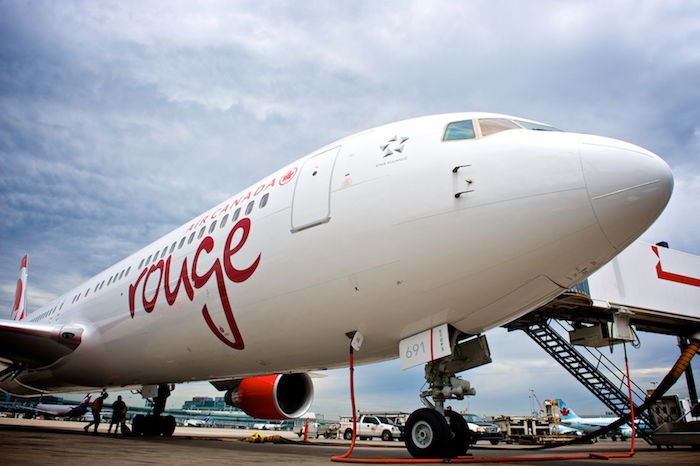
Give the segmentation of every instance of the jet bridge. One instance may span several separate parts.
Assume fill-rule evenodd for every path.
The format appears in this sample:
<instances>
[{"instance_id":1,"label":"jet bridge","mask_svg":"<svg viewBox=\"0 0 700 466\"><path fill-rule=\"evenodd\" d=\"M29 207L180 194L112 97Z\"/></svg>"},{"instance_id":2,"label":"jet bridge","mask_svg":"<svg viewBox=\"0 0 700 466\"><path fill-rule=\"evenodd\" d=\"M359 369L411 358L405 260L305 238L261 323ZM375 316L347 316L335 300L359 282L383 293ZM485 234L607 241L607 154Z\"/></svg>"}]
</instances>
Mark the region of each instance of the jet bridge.
<instances>
[{"instance_id":1,"label":"jet bridge","mask_svg":"<svg viewBox=\"0 0 700 466\"><path fill-rule=\"evenodd\" d=\"M522 330L618 416L622 416L628 409L630 402L626 392L627 381L624 373L597 348L636 339L636 330L676 336L682 352L692 338L700 340L700 257L669 249L665 242L654 245L635 242L614 259L584 281L547 304L504 326L509 330ZM692 367L689 366L685 373L694 416L700 415ZM651 435L655 427L650 413L641 413L641 435L651 443ZM646 393L632 382L634 404L638 405L644 402ZM568 331L569 341L561 336Z\"/></svg>"}]
</instances>

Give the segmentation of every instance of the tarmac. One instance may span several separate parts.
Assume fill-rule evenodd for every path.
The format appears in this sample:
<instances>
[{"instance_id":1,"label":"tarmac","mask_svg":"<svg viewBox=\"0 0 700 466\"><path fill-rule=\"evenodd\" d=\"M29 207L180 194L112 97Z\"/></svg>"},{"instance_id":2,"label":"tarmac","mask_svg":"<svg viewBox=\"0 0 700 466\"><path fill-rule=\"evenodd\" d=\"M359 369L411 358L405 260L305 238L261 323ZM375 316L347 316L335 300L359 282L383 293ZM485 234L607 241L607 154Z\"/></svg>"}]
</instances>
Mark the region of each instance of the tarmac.
<instances>
[{"instance_id":1,"label":"tarmac","mask_svg":"<svg viewBox=\"0 0 700 466\"><path fill-rule=\"evenodd\" d=\"M317 444L290 444L250 443L239 440L256 432L228 429L188 428L178 427L173 438L118 436L106 435L108 424L102 423L97 434L85 433L82 428L87 422L55 421L0 418L0 464L6 465L43 463L61 465L101 464L105 465L162 464L174 465L209 464L243 465L254 464L292 464L329 465L331 456L341 455L347 450L349 442L342 440L319 440ZM553 465L700 465L700 451L683 448L658 450L637 438L636 454L632 458L563 460L536 461L531 458L595 454L602 455L628 453L631 441L619 442L603 440L591 445L570 446L547 450L531 450L532 447L511 445L495 448L488 443L480 444L469 452L477 459L507 458L500 464ZM410 459L401 442L359 441L351 457L375 459ZM258 431L263 436L278 435L287 440L298 441L298 437L290 432Z\"/></svg>"}]
</instances>

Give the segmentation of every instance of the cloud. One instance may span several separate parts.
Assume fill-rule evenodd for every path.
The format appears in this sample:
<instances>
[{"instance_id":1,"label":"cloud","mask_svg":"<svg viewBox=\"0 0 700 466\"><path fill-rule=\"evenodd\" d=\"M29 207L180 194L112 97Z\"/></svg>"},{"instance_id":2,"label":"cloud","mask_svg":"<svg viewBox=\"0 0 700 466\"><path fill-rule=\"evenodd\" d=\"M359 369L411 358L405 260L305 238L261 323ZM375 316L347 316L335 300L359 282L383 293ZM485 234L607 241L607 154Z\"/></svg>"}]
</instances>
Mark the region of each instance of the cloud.
<instances>
[{"instance_id":1,"label":"cloud","mask_svg":"<svg viewBox=\"0 0 700 466\"><path fill-rule=\"evenodd\" d=\"M547 1L534 4L515 2L402 1L306 2L203 1L194 7L186 1L0 2L0 206L0 307L10 309L19 261L27 250L30 255L29 306L34 309L283 165L335 139L382 123L426 114L468 110L506 112L545 121L567 130L601 134L634 142L661 154L674 169L677 187L667 210L642 239L652 242L667 240L673 247L700 255L700 164L700 33L697 4L686 2L601 2ZM584 412L600 412L600 406L522 334L496 330L490 333L495 363L468 373L479 394L469 405L480 413L527 412L530 387L542 398L564 396ZM400 371L395 361L357 369L360 403L373 409L411 409L417 406L423 370ZM339 369L317 383L316 410L347 414L346 372ZM649 371L671 364L676 354L672 341L649 336L634 369L645 384L654 378ZM191 384L178 393L211 392L208 385Z\"/></svg>"}]
</instances>

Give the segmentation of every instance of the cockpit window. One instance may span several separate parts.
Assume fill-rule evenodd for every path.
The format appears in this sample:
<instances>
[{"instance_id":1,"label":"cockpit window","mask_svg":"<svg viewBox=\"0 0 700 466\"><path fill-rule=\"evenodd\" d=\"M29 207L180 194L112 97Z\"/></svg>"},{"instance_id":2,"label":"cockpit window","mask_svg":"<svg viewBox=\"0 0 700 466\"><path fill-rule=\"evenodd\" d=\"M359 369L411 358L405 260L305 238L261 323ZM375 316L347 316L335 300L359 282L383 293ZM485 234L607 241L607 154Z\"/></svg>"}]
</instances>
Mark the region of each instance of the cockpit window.
<instances>
[{"instance_id":1,"label":"cockpit window","mask_svg":"<svg viewBox=\"0 0 700 466\"><path fill-rule=\"evenodd\" d=\"M496 133L512 129L520 129L520 127L514 122L510 120L501 118L485 118L483 119L479 119L479 123L481 131L481 135L485 137Z\"/></svg>"},{"instance_id":2,"label":"cockpit window","mask_svg":"<svg viewBox=\"0 0 700 466\"><path fill-rule=\"evenodd\" d=\"M530 130L545 131L561 131L561 130L551 126L538 123L531 122L519 120L515 120L515 122L525 128Z\"/></svg>"},{"instance_id":3,"label":"cockpit window","mask_svg":"<svg viewBox=\"0 0 700 466\"><path fill-rule=\"evenodd\" d=\"M475 137L474 125L472 120L466 120L462 121L454 122L448 124L444 134L443 141L453 140L474 139Z\"/></svg>"}]
</instances>

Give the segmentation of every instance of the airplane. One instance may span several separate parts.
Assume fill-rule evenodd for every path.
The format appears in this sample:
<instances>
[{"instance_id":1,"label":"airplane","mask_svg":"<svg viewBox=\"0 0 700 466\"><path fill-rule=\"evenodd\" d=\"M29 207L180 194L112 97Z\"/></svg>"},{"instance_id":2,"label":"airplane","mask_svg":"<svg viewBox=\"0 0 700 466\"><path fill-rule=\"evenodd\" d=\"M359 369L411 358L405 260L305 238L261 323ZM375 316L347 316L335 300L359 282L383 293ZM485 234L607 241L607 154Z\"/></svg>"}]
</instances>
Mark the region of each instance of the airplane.
<instances>
[{"instance_id":1,"label":"airplane","mask_svg":"<svg viewBox=\"0 0 700 466\"><path fill-rule=\"evenodd\" d=\"M82 402L76 405L56 404L39 403L35 405L4 402L0 403L0 407L7 409L14 412L18 412L30 413L34 415L44 415L52 417L57 417L76 418L84 416L89 411L91 400L91 396L87 395Z\"/></svg>"},{"instance_id":2,"label":"airplane","mask_svg":"<svg viewBox=\"0 0 700 466\"><path fill-rule=\"evenodd\" d=\"M191 418L184 421L183 424L184 427L204 427L208 426L211 421L211 416L207 416L207 417L203 419L195 418Z\"/></svg>"},{"instance_id":3,"label":"airplane","mask_svg":"<svg viewBox=\"0 0 700 466\"><path fill-rule=\"evenodd\" d=\"M562 399L556 399L560 415L558 424L572 430L585 433L592 432L610 424L618 420L618 417L581 417L571 410ZM620 434L626 437L632 437L632 428L628 425L624 425L619 428ZM639 422L635 420L635 424L638 426Z\"/></svg>"},{"instance_id":4,"label":"airplane","mask_svg":"<svg viewBox=\"0 0 700 466\"><path fill-rule=\"evenodd\" d=\"M426 406L413 412L406 423L406 446L414 457L447 457L465 453L470 435L464 419L443 407L446 399L461 399L475 391L455 374L469 367L467 353L488 345L472 344L487 330L504 324L544 304L597 270L643 233L664 210L674 188L670 167L657 155L638 146L615 139L559 130L545 123L509 115L473 112L426 116L384 125L335 141L287 165L132 254L45 305L25 315L26 260L13 309L15 320L0 320L0 357L8 365L0 374L0 389L19 396L35 396L45 393L140 387L154 399L153 415L135 417L133 432L172 435L176 420L162 414L172 383L205 380L224 392L226 401L259 419L299 418L309 409L314 391L308 372L350 366L350 356L359 365L397 358L425 362L429 389L419 395ZM398 347L416 341L400 354Z\"/></svg>"},{"instance_id":5,"label":"airplane","mask_svg":"<svg viewBox=\"0 0 700 466\"><path fill-rule=\"evenodd\" d=\"M89 411L91 402L91 396L87 395L82 402L77 405L46 404L40 403L31 409L34 413L47 415L57 417L75 418L84 416Z\"/></svg>"}]
</instances>

